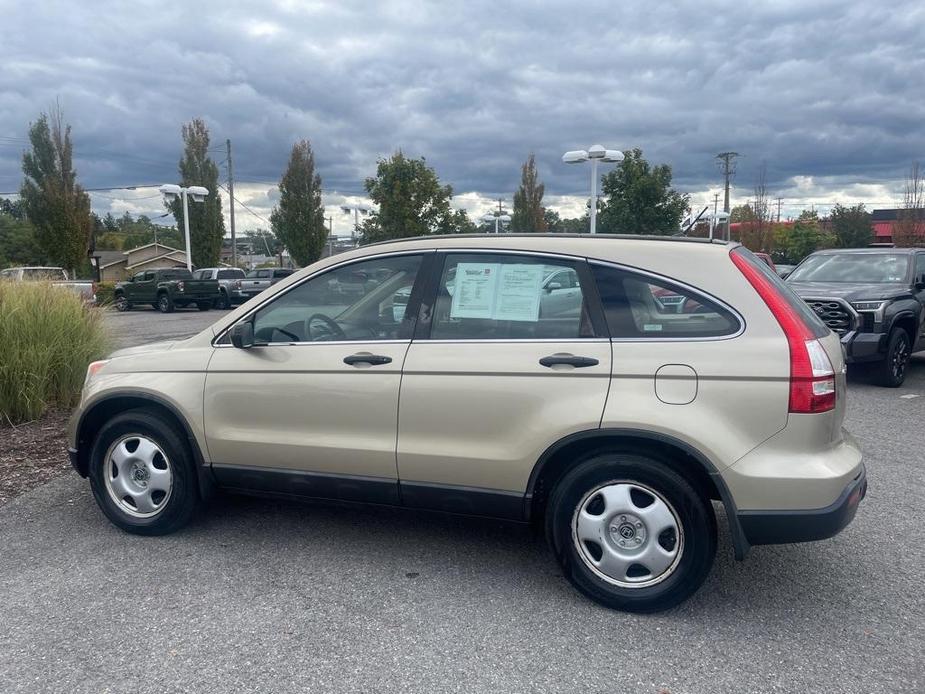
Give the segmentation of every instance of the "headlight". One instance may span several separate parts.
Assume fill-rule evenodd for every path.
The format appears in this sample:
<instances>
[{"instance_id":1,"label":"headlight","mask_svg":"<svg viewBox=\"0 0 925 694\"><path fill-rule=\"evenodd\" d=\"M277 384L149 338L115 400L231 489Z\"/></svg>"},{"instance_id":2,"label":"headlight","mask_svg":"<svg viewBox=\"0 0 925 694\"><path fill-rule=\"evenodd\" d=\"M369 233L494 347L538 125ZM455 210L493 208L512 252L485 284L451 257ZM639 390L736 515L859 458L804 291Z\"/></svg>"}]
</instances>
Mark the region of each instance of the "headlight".
<instances>
[{"instance_id":1,"label":"headlight","mask_svg":"<svg viewBox=\"0 0 925 694\"><path fill-rule=\"evenodd\" d=\"M861 302L852 302L852 306L859 311L872 311L877 312L883 309L887 302L888 301L863 301Z\"/></svg>"}]
</instances>

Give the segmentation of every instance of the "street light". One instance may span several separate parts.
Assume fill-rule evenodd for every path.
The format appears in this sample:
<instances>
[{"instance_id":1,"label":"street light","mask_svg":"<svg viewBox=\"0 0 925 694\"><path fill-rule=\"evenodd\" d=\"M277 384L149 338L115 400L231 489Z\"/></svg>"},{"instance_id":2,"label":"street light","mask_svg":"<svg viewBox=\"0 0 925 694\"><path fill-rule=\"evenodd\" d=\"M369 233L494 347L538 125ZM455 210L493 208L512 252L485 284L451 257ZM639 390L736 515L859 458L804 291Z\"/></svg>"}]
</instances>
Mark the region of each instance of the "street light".
<instances>
[{"instance_id":1,"label":"street light","mask_svg":"<svg viewBox=\"0 0 925 694\"><path fill-rule=\"evenodd\" d=\"M370 214L372 210L364 206L358 206L342 205L340 208L344 214L350 214L352 211L354 215L354 226L351 238L355 246L356 244L358 233L358 221L360 213L364 216Z\"/></svg>"},{"instance_id":2,"label":"street light","mask_svg":"<svg viewBox=\"0 0 925 694\"><path fill-rule=\"evenodd\" d=\"M576 164L591 161L591 195L590 218L590 234L596 234L597 198L598 166L599 162L618 163L624 159L623 153L618 150L605 149L602 145L596 144L586 150L567 151L562 158L563 163Z\"/></svg>"},{"instance_id":3,"label":"street light","mask_svg":"<svg viewBox=\"0 0 925 694\"><path fill-rule=\"evenodd\" d=\"M188 198L192 197L193 201L203 203L210 192L207 188L200 186L194 186L184 187L174 184L167 184L160 186L159 190L170 203L178 198L182 198L186 250L187 268L191 273L192 269L189 225Z\"/></svg>"},{"instance_id":4,"label":"street light","mask_svg":"<svg viewBox=\"0 0 925 694\"><path fill-rule=\"evenodd\" d=\"M480 220L486 223L490 223L494 222L495 228L495 234L500 233L500 225L508 223L512 220L509 215L499 215L485 214Z\"/></svg>"}]
</instances>

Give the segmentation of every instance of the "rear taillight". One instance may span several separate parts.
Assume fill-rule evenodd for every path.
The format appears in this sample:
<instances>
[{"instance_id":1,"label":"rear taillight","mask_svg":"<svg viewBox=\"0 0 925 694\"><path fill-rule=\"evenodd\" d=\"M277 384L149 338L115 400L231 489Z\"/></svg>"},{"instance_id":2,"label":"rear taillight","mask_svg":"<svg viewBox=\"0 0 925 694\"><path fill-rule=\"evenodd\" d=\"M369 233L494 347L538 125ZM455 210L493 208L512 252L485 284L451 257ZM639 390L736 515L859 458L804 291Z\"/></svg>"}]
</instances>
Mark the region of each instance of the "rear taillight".
<instances>
[{"instance_id":1,"label":"rear taillight","mask_svg":"<svg viewBox=\"0 0 925 694\"><path fill-rule=\"evenodd\" d=\"M733 250L730 255L731 259L763 300L779 323L787 339L790 353L790 383L789 412L794 413L818 413L833 410L836 404L836 386L834 369L822 345L801 317L790 305L777 286L742 255Z\"/></svg>"}]
</instances>

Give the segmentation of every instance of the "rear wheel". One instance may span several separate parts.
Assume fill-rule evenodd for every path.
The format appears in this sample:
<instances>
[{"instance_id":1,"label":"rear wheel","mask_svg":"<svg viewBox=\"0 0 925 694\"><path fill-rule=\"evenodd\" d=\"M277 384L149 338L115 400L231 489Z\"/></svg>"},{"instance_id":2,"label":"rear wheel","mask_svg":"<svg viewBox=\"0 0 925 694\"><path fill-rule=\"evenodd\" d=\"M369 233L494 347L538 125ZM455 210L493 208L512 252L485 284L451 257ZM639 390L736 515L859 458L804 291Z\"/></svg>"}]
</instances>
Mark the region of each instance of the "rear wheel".
<instances>
[{"instance_id":1,"label":"rear wheel","mask_svg":"<svg viewBox=\"0 0 925 694\"><path fill-rule=\"evenodd\" d=\"M174 303L168 294L166 292L159 294L157 305L158 309L163 313L169 313L174 311Z\"/></svg>"},{"instance_id":2,"label":"rear wheel","mask_svg":"<svg viewBox=\"0 0 925 694\"><path fill-rule=\"evenodd\" d=\"M716 525L710 502L695 491L685 479L658 461L640 455L624 453L604 453L582 462L563 477L553 492L546 517L547 535L565 574L576 588L594 601L611 608L636 612L652 612L676 606L695 592L707 577L716 552Z\"/></svg>"},{"instance_id":3,"label":"rear wheel","mask_svg":"<svg viewBox=\"0 0 925 694\"><path fill-rule=\"evenodd\" d=\"M200 311L207 311L211 309L212 305L212 301L201 301L197 302L197 306Z\"/></svg>"},{"instance_id":4,"label":"rear wheel","mask_svg":"<svg viewBox=\"0 0 925 694\"><path fill-rule=\"evenodd\" d=\"M887 348L886 357L883 361L877 363L873 366L871 374L873 382L883 387L899 387L904 382L911 350L909 337L907 332L900 328L894 328L890 335Z\"/></svg>"},{"instance_id":5,"label":"rear wheel","mask_svg":"<svg viewBox=\"0 0 925 694\"><path fill-rule=\"evenodd\" d=\"M194 461L181 432L166 420L146 410L130 410L115 417L104 425L96 437L90 455L89 478L96 501L109 520L123 530L141 535L161 535L177 530L189 521L198 503Z\"/></svg>"},{"instance_id":6,"label":"rear wheel","mask_svg":"<svg viewBox=\"0 0 925 694\"><path fill-rule=\"evenodd\" d=\"M131 310L132 305L123 294L118 294L115 298L115 306L118 311L123 312Z\"/></svg>"},{"instance_id":7,"label":"rear wheel","mask_svg":"<svg viewBox=\"0 0 925 694\"><path fill-rule=\"evenodd\" d=\"M215 302L215 308L223 310L227 310L231 308L230 300L226 291L222 290L219 297Z\"/></svg>"}]
</instances>

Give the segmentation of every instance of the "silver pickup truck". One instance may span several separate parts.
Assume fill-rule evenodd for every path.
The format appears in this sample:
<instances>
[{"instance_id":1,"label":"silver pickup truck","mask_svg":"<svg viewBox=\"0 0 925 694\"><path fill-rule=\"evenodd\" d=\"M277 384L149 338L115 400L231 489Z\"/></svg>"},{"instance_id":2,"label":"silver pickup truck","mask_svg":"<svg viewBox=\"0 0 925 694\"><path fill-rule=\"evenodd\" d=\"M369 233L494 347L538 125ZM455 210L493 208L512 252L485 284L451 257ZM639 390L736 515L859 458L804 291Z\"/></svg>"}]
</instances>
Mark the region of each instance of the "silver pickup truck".
<instances>
[{"instance_id":1,"label":"silver pickup truck","mask_svg":"<svg viewBox=\"0 0 925 694\"><path fill-rule=\"evenodd\" d=\"M275 267L277 268L261 268L253 270L247 273L246 277L241 284L241 289L248 299L258 294L272 285L293 274L294 270Z\"/></svg>"},{"instance_id":2,"label":"silver pickup truck","mask_svg":"<svg viewBox=\"0 0 925 694\"><path fill-rule=\"evenodd\" d=\"M242 284L245 278L245 272L239 268L227 267L219 267L215 268L203 268L193 272L193 279L203 279L218 280L220 295L215 304L215 308L228 309L245 302L250 296L244 293L242 289Z\"/></svg>"},{"instance_id":3,"label":"silver pickup truck","mask_svg":"<svg viewBox=\"0 0 925 694\"><path fill-rule=\"evenodd\" d=\"M70 280L67 271L60 267L44 267L35 266L31 267L17 267L0 270L0 280L23 281L45 281L77 293L83 300L89 303L95 303L95 283L89 280Z\"/></svg>"}]
</instances>

